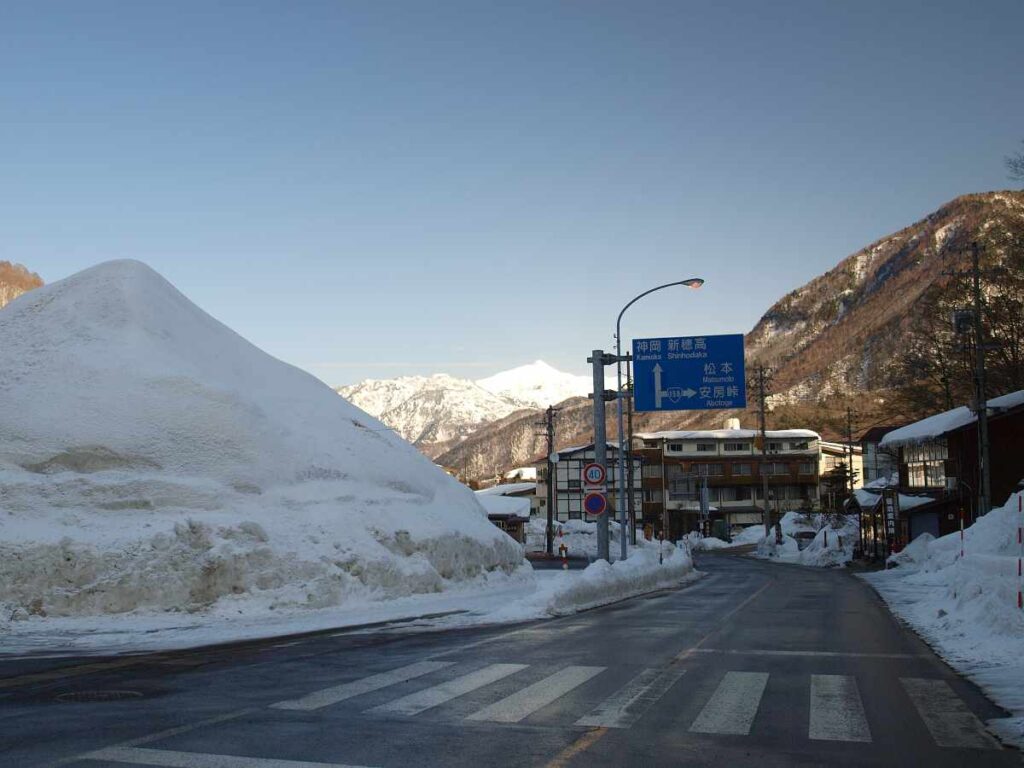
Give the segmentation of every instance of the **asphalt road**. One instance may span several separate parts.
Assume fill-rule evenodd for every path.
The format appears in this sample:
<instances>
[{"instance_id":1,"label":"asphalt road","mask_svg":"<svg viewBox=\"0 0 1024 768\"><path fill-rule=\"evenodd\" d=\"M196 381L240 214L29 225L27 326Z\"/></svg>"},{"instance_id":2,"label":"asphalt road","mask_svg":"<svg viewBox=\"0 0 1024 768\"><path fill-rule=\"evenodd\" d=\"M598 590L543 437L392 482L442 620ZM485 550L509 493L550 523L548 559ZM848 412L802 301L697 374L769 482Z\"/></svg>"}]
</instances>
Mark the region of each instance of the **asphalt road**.
<instances>
[{"instance_id":1,"label":"asphalt road","mask_svg":"<svg viewBox=\"0 0 1024 768\"><path fill-rule=\"evenodd\" d=\"M847 573L768 564L728 555L707 555L698 564L708 575L691 587L656 594L567 618L512 627L418 633L387 631L333 633L174 654L115 659L0 661L0 766L158 766L193 768L308 768L312 766L488 766L863 765L998 766L1023 764L1018 751L1003 749L986 734L981 722L1005 715L892 618L871 590ZM128 696L119 700L70 702L69 697Z\"/></svg>"}]
</instances>

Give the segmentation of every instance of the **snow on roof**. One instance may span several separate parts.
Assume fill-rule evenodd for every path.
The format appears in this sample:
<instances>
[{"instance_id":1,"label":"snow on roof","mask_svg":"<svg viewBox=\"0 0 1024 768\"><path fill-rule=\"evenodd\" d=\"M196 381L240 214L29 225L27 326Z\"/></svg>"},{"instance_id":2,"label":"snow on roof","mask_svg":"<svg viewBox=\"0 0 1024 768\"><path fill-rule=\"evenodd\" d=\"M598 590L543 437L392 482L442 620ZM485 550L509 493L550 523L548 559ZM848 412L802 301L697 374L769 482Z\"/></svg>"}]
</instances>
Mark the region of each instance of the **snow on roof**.
<instances>
[{"instance_id":1,"label":"snow on roof","mask_svg":"<svg viewBox=\"0 0 1024 768\"><path fill-rule=\"evenodd\" d=\"M828 451L846 454L850 451L851 446L845 443L826 441L821 441L820 445L823 451L829 452ZM853 443L852 448L854 455L861 455L863 451L861 446Z\"/></svg>"},{"instance_id":2,"label":"snow on roof","mask_svg":"<svg viewBox=\"0 0 1024 768\"><path fill-rule=\"evenodd\" d=\"M672 440L691 439L752 439L760 434L760 430L744 429L720 429L712 430L669 431L638 433L634 437L645 440L660 439ZM820 439L820 435L814 431L802 429L792 429L788 430L766 430L766 436L770 439Z\"/></svg>"},{"instance_id":3,"label":"snow on roof","mask_svg":"<svg viewBox=\"0 0 1024 768\"><path fill-rule=\"evenodd\" d=\"M558 448L556 452L562 457L566 456L573 453L582 452L594 449L594 443L590 443L588 444L568 447ZM608 441L607 444L607 450L612 451L618 451L618 442Z\"/></svg>"},{"instance_id":4,"label":"snow on roof","mask_svg":"<svg viewBox=\"0 0 1024 768\"><path fill-rule=\"evenodd\" d=\"M489 517L515 517L528 518L530 514L530 502L528 498L522 497L512 497L497 495L482 495L477 493L478 502L483 506Z\"/></svg>"},{"instance_id":5,"label":"snow on roof","mask_svg":"<svg viewBox=\"0 0 1024 768\"><path fill-rule=\"evenodd\" d=\"M537 484L534 482L521 482L496 485L489 488L474 491L479 496L510 496L530 491L535 491Z\"/></svg>"},{"instance_id":6,"label":"snow on roof","mask_svg":"<svg viewBox=\"0 0 1024 768\"><path fill-rule=\"evenodd\" d=\"M891 432L884 436L879 444L882 447L899 447L934 439L969 425L976 421L976 414L964 405L929 417ZM1024 405L1024 389L1010 394L987 400L988 409L1009 409Z\"/></svg>"},{"instance_id":7,"label":"snow on roof","mask_svg":"<svg viewBox=\"0 0 1024 768\"><path fill-rule=\"evenodd\" d=\"M927 504L937 500L933 497L929 496L916 496L901 494L899 496L899 506L901 510L907 510ZM882 494L862 489L856 489L854 492L855 497L862 508L869 509L875 507L882 498Z\"/></svg>"}]
</instances>

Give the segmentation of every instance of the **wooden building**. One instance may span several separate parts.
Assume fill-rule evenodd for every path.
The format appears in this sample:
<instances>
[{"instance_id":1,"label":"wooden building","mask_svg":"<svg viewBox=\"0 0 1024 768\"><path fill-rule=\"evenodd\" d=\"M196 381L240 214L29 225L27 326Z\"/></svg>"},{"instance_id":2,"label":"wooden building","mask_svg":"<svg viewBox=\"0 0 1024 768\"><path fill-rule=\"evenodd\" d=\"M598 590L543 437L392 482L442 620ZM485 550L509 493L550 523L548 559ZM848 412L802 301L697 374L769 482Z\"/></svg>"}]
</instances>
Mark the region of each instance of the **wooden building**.
<instances>
[{"instance_id":1,"label":"wooden building","mask_svg":"<svg viewBox=\"0 0 1024 768\"><path fill-rule=\"evenodd\" d=\"M968 525L976 518L980 470L977 416L970 408L962 406L908 425L888 433L880 442L880 448L896 452L898 456L899 489L901 493L925 494L932 499L932 503L916 507L908 513L906 541L896 543L896 549L925 531L939 537L959 528L959 514L963 514ZM991 503L992 507L1002 505L1024 477L1024 390L988 400L989 423Z\"/></svg>"}]
</instances>

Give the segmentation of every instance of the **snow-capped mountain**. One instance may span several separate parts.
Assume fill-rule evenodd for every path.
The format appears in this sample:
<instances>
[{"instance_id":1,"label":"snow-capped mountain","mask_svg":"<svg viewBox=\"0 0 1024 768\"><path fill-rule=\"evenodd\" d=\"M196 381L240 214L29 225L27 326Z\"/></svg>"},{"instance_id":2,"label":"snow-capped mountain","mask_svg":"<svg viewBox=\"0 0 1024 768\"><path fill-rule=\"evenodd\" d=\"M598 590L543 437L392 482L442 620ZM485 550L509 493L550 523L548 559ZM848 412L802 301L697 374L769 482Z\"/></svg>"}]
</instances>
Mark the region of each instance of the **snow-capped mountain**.
<instances>
[{"instance_id":1,"label":"snow-capped mountain","mask_svg":"<svg viewBox=\"0 0 1024 768\"><path fill-rule=\"evenodd\" d=\"M499 396L521 404L527 407L542 408L559 403L569 398L584 395L591 391L592 383L591 378L562 372L539 360L532 363L502 372L476 382L482 388Z\"/></svg>"},{"instance_id":2,"label":"snow-capped mountain","mask_svg":"<svg viewBox=\"0 0 1024 768\"><path fill-rule=\"evenodd\" d=\"M480 426L503 418L518 410L543 408L589 391L591 381L586 377L563 373L540 360L478 381L439 374L427 377L413 376L382 380L368 379L354 385L338 388L340 395L394 429L404 438L431 454L469 436Z\"/></svg>"}]
</instances>

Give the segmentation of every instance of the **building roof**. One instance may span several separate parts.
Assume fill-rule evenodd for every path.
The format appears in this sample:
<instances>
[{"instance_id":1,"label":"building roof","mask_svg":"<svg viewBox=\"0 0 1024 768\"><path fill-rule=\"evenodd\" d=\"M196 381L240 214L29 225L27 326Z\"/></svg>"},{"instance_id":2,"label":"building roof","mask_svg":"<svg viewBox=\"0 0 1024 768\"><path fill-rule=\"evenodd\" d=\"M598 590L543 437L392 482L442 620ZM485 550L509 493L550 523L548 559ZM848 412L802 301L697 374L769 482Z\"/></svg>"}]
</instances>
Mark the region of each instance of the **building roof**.
<instances>
[{"instance_id":1,"label":"building roof","mask_svg":"<svg viewBox=\"0 0 1024 768\"><path fill-rule=\"evenodd\" d=\"M647 440L667 439L665 440L702 439L716 440L725 439L753 439L761 434L759 430L745 429L719 429L711 430L669 431L641 433L634 434L636 438ZM802 429L792 429L788 430L766 430L767 439L820 439L820 435L814 431Z\"/></svg>"},{"instance_id":2,"label":"building roof","mask_svg":"<svg viewBox=\"0 0 1024 768\"><path fill-rule=\"evenodd\" d=\"M476 495L499 496L517 496L522 494L536 491L537 482L521 482L519 483L509 483L496 485L491 487L475 491Z\"/></svg>"},{"instance_id":3,"label":"building roof","mask_svg":"<svg viewBox=\"0 0 1024 768\"><path fill-rule=\"evenodd\" d=\"M880 488L876 492L863 489L856 489L853 494L862 508L867 509L873 509L881 500L883 495ZM935 497L924 495L919 496L899 494L899 506L901 510L909 510L924 505L929 504L935 501Z\"/></svg>"},{"instance_id":4,"label":"building roof","mask_svg":"<svg viewBox=\"0 0 1024 768\"><path fill-rule=\"evenodd\" d=\"M849 444L827 441L820 441L820 445L823 452L846 455L850 450ZM852 448L853 455L862 455L863 451L860 445L854 444Z\"/></svg>"},{"instance_id":5,"label":"building roof","mask_svg":"<svg viewBox=\"0 0 1024 768\"><path fill-rule=\"evenodd\" d=\"M860 443L877 443L887 434L895 430L900 428L905 425L887 425L883 426L875 426L868 429L860 436Z\"/></svg>"},{"instance_id":6,"label":"building roof","mask_svg":"<svg viewBox=\"0 0 1024 768\"><path fill-rule=\"evenodd\" d=\"M583 445L572 446L557 448L555 452L562 458L568 458L572 454L585 452L594 448L594 442ZM618 452L618 443L613 441L607 441L607 452ZM534 458L534 464L540 464L547 461L547 454Z\"/></svg>"},{"instance_id":7,"label":"building roof","mask_svg":"<svg viewBox=\"0 0 1024 768\"><path fill-rule=\"evenodd\" d=\"M893 431L884 436L879 445L883 447L899 447L918 443L937 438L971 425L977 421L977 415L965 405L951 410L931 416ZM1024 405L1024 389L1010 394L987 400L988 410L1008 410Z\"/></svg>"}]
</instances>

